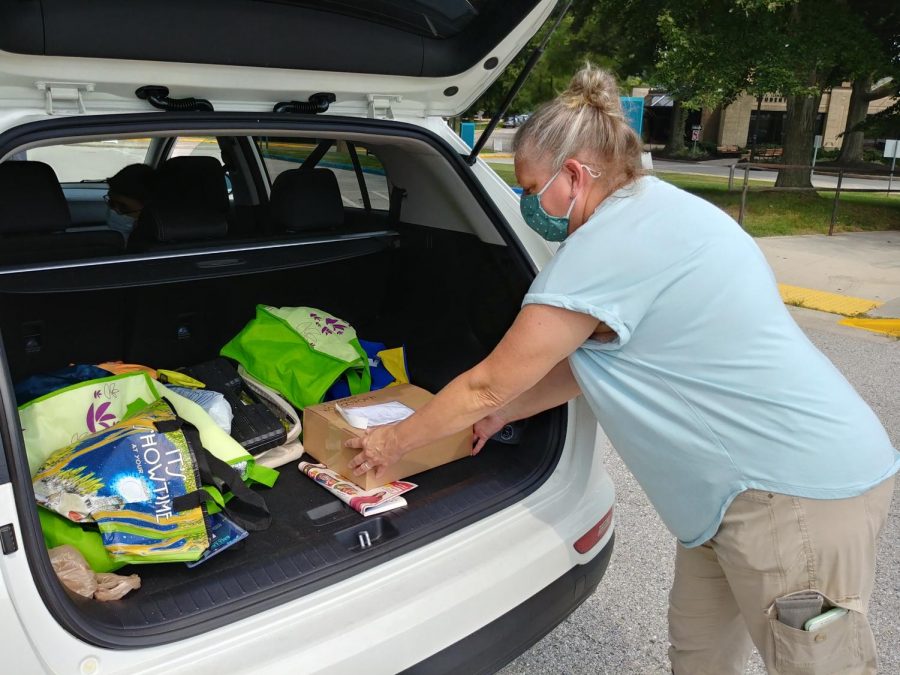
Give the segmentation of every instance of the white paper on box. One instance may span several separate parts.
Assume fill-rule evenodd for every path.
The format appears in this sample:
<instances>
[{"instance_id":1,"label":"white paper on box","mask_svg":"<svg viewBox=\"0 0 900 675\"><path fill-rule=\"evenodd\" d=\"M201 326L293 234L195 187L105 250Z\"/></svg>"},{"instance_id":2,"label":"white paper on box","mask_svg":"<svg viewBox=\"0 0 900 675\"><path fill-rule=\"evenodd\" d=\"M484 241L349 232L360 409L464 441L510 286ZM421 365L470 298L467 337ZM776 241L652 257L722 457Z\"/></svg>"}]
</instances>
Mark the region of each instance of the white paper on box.
<instances>
[{"instance_id":1,"label":"white paper on box","mask_svg":"<svg viewBox=\"0 0 900 675\"><path fill-rule=\"evenodd\" d=\"M343 407L339 404L335 404L335 409L350 426L358 429L365 430L369 428L403 421L414 413L413 409L398 401L391 401L384 403L366 406L347 408Z\"/></svg>"}]
</instances>

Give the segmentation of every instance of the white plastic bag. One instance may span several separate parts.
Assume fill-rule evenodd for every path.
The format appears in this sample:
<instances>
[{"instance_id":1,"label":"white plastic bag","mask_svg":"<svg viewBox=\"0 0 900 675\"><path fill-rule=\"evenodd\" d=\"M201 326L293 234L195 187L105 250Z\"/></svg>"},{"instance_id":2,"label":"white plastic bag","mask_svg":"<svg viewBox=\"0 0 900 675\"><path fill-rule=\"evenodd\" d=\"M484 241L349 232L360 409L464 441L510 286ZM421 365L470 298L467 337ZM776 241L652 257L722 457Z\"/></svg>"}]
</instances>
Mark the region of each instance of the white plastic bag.
<instances>
[{"instance_id":1,"label":"white plastic bag","mask_svg":"<svg viewBox=\"0 0 900 675\"><path fill-rule=\"evenodd\" d=\"M210 390L168 385L168 389L175 392L188 399L193 401L206 411L220 429L230 435L233 419L233 410L223 394Z\"/></svg>"}]
</instances>

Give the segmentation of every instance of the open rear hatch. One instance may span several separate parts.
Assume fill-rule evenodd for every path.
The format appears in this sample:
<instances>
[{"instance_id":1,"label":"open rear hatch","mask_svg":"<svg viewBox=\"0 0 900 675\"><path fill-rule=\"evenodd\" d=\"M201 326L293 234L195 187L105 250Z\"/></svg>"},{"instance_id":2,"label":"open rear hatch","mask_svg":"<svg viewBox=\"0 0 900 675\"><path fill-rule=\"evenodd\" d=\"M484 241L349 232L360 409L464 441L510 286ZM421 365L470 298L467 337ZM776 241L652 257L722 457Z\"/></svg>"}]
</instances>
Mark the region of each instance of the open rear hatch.
<instances>
[{"instance_id":1,"label":"open rear hatch","mask_svg":"<svg viewBox=\"0 0 900 675\"><path fill-rule=\"evenodd\" d=\"M87 112L149 110L149 106L133 97L137 86L166 85L174 97L202 97L211 101L216 110L269 109L278 101L303 100L318 92L335 93L334 113L375 116L388 110L394 115L456 115L468 109L547 19L557 0L247 0L189 0L166 4L153 0L70 2L63 0L0 0L0 87L4 89L3 105L43 107L55 86L59 96L78 96Z\"/></svg>"}]
</instances>

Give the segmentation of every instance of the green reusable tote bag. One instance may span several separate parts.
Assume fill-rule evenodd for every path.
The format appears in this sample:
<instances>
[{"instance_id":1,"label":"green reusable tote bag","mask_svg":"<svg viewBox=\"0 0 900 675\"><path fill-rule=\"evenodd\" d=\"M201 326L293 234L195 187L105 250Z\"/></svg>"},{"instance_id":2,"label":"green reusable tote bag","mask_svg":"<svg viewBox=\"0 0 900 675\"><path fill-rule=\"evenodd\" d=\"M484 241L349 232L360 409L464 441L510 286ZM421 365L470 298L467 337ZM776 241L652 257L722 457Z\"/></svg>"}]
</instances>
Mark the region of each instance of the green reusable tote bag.
<instances>
[{"instance_id":1,"label":"green reusable tote bag","mask_svg":"<svg viewBox=\"0 0 900 675\"><path fill-rule=\"evenodd\" d=\"M132 416L164 396L171 402L179 416L197 427L204 446L213 454L239 471L244 479L271 487L278 475L276 471L256 465L252 458L240 444L218 427L200 406L170 390L144 373L140 372L86 381L48 394L23 405L18 409L31 475L55 451L91 434L107 429L124 419Z\"/></svg>"},{"instance_id":2,"label":"green reusable tote bag","mask_svg":"<svg viewBox=\"0 0 900 675\"><path fill-rule=\"evenodd\" d=\"M349 323L318 309L306 307L282 308L258 305L256 315L237 336L222 348L221 355L236 360L256 379L278 391L294 405L301 409L321 402L329 388L342 376L346 377L352 394L368 392L371 385L368 358Z\"/></svg>"}]
</instances>

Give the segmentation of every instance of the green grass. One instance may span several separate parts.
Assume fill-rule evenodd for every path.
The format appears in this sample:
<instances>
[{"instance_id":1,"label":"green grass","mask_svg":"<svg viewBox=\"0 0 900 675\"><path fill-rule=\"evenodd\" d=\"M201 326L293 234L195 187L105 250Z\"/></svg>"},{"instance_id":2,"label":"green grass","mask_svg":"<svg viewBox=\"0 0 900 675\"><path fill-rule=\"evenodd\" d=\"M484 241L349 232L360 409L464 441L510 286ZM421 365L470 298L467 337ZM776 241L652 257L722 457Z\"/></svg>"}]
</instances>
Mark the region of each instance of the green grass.
<instances>
[{"instance_id":1,"label":"green grass","mask_svg":"<svg viewBox=\"0 0 900 675\"><path fill-rule=\"evenodd\" d=\"M513 165L506 163L489 163L490 167L510 186L518 186L516 179Z\"/></svg>"},{"instance_id":2,"label":"green grass","mask_svg":"<svg viewBox=\"0 0 900 675\"><path fill-rule=\"evenodd\" d=\"M750 179L750 190L747 197L744 227L753 237L827 233L829 227L834 191L824 190L812 192L775 192L766 190L772 183ZM841 193L835 232L887 230L900 230L900 194L888 196L880 193ZM733 192L727 191L728 179L693 174L658 172L657 176L713 203L737 220L740 208L742 180L736 175ZM512 164L491 163L491 167L510 185L516 185Z\"/></svg>"},{"instance_id":3,"label":"green grass","mask_svg":"<svg viewBox=\"0 0 900 675\"><path fill-rule=\"evenodd\" d=\"M744 227L752 236L768 236L828 233L834 197L834 190L822 190L807 192L776 192L764 189L772 183L751 180L747 197ZM838 214L835 232L845 232L900 229L900 195L890 196L878 193L842 193L838 207ZM737 219L740 209L742 182L736 178L734 192L727 191L727 178L660 172L659 177L713 203Z\"/></svg>"}]
</instances>

